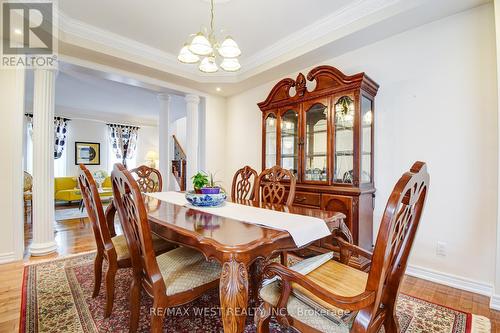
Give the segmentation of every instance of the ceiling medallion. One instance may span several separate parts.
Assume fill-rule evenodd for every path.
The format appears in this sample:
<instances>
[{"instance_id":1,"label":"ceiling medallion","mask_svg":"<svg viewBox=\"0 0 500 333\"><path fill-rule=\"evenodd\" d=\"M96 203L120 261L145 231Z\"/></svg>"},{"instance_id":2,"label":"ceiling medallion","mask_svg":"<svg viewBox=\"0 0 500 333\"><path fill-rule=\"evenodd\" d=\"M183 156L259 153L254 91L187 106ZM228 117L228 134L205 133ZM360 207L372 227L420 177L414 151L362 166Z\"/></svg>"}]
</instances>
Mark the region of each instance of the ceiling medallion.
<instances>
[{"instance_id":1,"label":"ceiling medallion","mask_svg":"<svg viewBox=\"0 0 500 333\"><path fill-rule=\"evenodd\" d=\"M213 73L218 71L219 66L224 70L230 72L235 72L242 68L237 58L241 55L241 51L232 37L228 35L220 44L216 39L214 31L214 0L210 0L210 30L205 32L200 31L196 34L191 35L188 42L184 44L179 53L178 60L183 63L190 64L199 63L198 69L205 73ZM220 65L216 63L221 56Z\"/></svg>"}]
</instances>

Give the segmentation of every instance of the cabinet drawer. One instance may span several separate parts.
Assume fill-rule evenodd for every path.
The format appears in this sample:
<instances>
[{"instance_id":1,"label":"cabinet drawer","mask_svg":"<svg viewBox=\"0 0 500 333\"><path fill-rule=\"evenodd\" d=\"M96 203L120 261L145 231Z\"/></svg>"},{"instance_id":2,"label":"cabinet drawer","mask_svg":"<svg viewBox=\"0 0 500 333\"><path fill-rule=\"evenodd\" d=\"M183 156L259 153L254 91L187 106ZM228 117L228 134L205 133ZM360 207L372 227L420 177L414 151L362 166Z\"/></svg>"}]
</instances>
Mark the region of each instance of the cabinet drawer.
<instances>
[{"instance_id":1,"label":"cabinet drawer","mask_svg":"<svg viewBox=\"0 0 500 333\"><path fill-rule=\"evenodd\" d=\"M314 206L319 207L321 202L321 194L317 193L296 192L294 202L294 204L303 205Z\"/></svg>"}]
</instances>

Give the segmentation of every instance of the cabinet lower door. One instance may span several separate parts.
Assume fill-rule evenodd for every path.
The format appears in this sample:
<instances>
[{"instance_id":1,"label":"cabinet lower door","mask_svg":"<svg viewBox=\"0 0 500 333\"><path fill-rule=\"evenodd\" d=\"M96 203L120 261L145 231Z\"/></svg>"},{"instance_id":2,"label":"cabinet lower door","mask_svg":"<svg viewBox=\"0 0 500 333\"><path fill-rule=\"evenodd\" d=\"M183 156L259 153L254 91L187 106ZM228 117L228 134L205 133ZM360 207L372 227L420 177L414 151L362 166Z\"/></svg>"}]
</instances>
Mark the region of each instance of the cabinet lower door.
<instances>
[{"instance_id":1,"label":"cabinet lower door","mask_svg":"<svg viewBox=\"0 0 500 333\"><path fill-rule=\"evenodd\" d=\"M355 217L355 213L353 209L353 197L347 196L326 194L322 194L321 209L331 211L343 213L346 217L344 221L347 226L351 232L353 237L354 242L356 245L358 244L357 229L354 225ZM322 240L326 243L332 244L331 236Z\"/></svg>"}]
</instances>

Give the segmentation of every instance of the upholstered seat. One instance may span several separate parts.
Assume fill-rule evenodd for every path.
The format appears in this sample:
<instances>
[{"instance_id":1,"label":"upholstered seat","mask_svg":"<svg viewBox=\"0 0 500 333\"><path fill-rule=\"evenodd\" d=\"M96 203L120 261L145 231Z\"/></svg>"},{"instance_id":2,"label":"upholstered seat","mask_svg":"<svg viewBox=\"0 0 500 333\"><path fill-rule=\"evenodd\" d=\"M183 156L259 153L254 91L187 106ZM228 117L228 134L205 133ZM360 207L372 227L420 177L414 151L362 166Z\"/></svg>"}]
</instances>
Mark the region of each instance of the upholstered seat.
<instances>
[{"instance_id":1,"label":"upholstered seat","mask_svg":"<svg viewBox=\"0 0 500 333\"><path fill-rule=\"evenodd\" d=\"M348 332L357 313L339 309L324 301L297 284L292 283L292 294L289 299L287 305L287 310L291 316L323 332ZM330 260L308 274L307 278L327 290L340 296L351 297L360 294L365 290L368 274L338 262ZM260 292L261 299L276 307L281 292L281 288L279 282L274 282L263 287Z\"/></svg>"},{"instance_id":2,"label":"upholstered seat","mask_svg":"<svg viewBox=\"0 0 500 333\"><path fill-rule=\"evenodd\" d=\"M349 313L344 316L340 313L328 312L329 316L326 316L324 311L319 310L312 307L300 300L292 294L289 298L287 304L287 310L289 315L311 327L323 332L332 333L348 333L352 325L353 320L356 316ZM276 307L281 293L281 287L279 286L279 282L274 282L261 289L260 296L264 301Z\"/></svg>"},{"instance_id":3,"label":"upholstered seat","mask_svg":"<svg viewBox=\"0 0 500 333\"><path fill-rule=\"evenodd\" d=\"M117 236L110 238L115 248L117 255L117 259L120 260L130 258L128 247L126 241L125 235L117 235ZM156 253L160 253L168 250L172 248L171 244L158 237L153 234L153 247Z\"/></svg>"},{"instance_id":4,"label":"upholstered seat","mask_svg":"<svg viewBox=\"0 0 500 333\"><path fill-rule=\"evenodd\" d=\"M157 256L156 259L166 287L166 293L168 296L184 292L217 280L219 279L221 272L221 267L219 263L215 262L207 261L201 252L185 247L180 247Z\"/></svg>"}]
</instances>

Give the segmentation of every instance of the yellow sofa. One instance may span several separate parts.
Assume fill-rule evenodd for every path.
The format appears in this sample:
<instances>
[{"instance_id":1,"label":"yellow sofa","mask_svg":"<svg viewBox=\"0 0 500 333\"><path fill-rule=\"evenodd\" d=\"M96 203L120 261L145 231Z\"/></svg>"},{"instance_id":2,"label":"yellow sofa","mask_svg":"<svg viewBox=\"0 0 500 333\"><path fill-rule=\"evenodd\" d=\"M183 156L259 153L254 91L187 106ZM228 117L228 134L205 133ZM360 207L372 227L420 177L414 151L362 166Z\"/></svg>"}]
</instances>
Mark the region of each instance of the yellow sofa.
<instances>
[{"instance_id":1,"label":"yellow sofa","mask_svg":"<svg viewBox=\"0 0 500 333\"><path fill-rule=\"evenodd\" d=\"M78 187L77 178L75 177L55 177L54 181L55 195L55 201L65 201L69 202L74 201L80 201L82 198L80 190ZM102 191L100 191L100 197L103 198L111 197L113 195L112 190L112 185L110 177L106 177L102 185Z\"/></svg>"}]
</instances>

